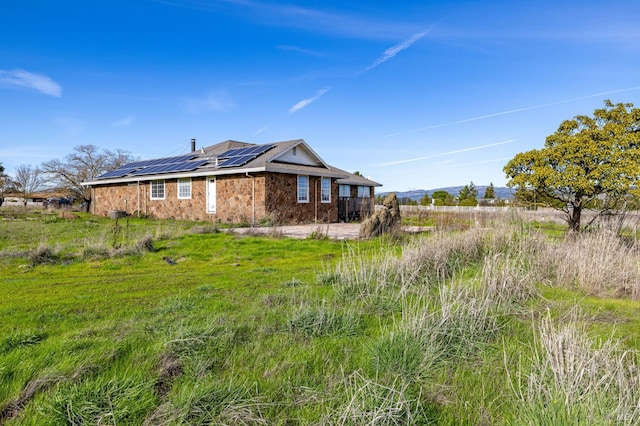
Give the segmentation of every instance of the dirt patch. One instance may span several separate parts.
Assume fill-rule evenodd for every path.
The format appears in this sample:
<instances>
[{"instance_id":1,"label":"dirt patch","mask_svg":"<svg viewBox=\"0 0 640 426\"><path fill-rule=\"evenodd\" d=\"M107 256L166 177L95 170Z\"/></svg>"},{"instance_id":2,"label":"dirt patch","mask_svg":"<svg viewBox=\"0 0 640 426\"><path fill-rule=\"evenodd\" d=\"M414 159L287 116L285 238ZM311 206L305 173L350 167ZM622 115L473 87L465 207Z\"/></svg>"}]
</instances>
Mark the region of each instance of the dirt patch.
<instances>
[{"instance_id":1,"label":"dirt patch","mask_svg":"<svg viewBox=\"0 0 640 426\"><path fill-rule=\"evenodd\" d=\"M34 397L37 392L48 388L60 380L60 377L47 377L39 379L31 380L25 387L20 395L14 400L7 403L0 411L0 424L16 418L24 409L27 403Z\"/></svg>"},{"instance_id":2,"label":"dirt patch","mask_svg":"<svg viewBox=\"0 0 640 426\"><path fill-rule=\"evenodd\" d=\"M221 229L222 232L232 233L240 235L257 235L287 237L301 239L311 238L315 239L324 238L335 240L355 240L360 239L360 223L331 223L329 224L320 224L298 225L286 226L235 228ZM419 233L433 231L435 227L429 226L406 226L401 228L401 231L407 233Z\"/></svg>"},{"instance_id":3,"label":"dirt patch","mask_svg":"<svg viewBox=\"0 0 640 426\"><path fill-rule=\"evenodd\" d=\"M174 380L182 375L184 371L182 363L176 355L171 353L165 353L157 364L160 371L158 381L155 386L155 389L159 397L162 398L167 395L170 391Z\"/></svg>"}]
</instances>

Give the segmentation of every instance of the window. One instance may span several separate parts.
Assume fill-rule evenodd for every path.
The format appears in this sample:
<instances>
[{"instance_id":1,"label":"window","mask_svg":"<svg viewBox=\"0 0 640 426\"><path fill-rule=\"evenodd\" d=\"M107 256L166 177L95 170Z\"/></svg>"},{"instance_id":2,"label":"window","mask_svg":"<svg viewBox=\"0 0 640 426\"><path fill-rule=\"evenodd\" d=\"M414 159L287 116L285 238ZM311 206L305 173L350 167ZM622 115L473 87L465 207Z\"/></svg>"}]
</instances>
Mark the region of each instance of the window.
<instances>
[{"instance_id":1,"label":"window","mask_svg":"<svg viewBox=\"0 0 640 426\"><path fill-rule=\"evenodd\" d=\"M184 178L182 179L178 179L178 198L181 199L190 199L192 190L191 189L191 179L189 178Z\"/></svg>"},{"instance_id":2,"label":"window","mask_svg":"<svg viewBox=\"0 0 640 426\"><path fill-rule=\"evenodd\" d=\"M330 203L331 201L331 179L329 178L324 178L324 176L321 180L321 202L324 203Z\"/></svg>"},{"instance_id":3,"label":"window","mask_svg":"<svg viewBox=\"0 0 640 426\"><path fill-rule=\"evenodd\" d=\"M298 192L297 190L298 198L298 203L309 203L309 176L299 175L298 178Z\"/></svg>"},{"instance_id":4,"label":"window","mask_svg":"<svg viewBox=\"0 0 640 426\"><path fill-rule=\"evenodd\" d=\"M339 197L349 197L351 196L350 191L350 185L341 184L340 186L339 184Z\"/></svg>"},{"instance_id":5,"label":"window","mask_svg":"<svg viewBox=\"0 0 640 426\"><path fill-rule=\"evenodd\" d=\"M151 199L154 200L160 200L165 198L165 181L163 180L154 180L156 181L151 181Z\"/></svg>"},{"instance_id":6,"label":"window","mask_svg":"<svg viewBox=\"0 0 640 426\"><path fill-rule=\"evenodd\" d=\"M367 186L358 186L358 198L369 198L370 196L370 188Z\"/></svg>"}]
</instances>

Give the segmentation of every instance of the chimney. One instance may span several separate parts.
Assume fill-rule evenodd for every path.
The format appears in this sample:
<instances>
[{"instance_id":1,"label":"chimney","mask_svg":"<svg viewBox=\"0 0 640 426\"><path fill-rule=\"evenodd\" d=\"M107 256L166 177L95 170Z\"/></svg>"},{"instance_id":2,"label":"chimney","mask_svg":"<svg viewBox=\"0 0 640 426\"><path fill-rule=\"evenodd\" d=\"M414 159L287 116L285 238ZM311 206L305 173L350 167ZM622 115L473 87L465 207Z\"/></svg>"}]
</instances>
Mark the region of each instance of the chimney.
<instances>
[{"instance_id":1,"label":"chimney","mask_svg":"<svg viewBox=\"0 0 640 426\"><path fill-rule=\"evenodd\" d=\"M196 140L197 139L193 138L191 140L191 152L195 152L196 148Z\"/></svg>"}]
</instances>

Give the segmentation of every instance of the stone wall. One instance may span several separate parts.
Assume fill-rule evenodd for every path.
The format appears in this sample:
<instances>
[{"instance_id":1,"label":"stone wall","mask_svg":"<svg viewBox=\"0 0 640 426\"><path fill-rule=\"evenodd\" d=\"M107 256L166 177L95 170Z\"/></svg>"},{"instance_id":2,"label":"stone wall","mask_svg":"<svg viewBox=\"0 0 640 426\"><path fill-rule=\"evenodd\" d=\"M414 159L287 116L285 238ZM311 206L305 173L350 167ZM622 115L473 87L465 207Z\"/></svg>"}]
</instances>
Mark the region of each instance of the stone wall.
<instances>
[{"instance_id":1,"label":"stone wall","mask_svg":"<svg viewBox=\"0 0 640 426\"><path fill-rule=\"evenodd\" d=\"M338 218L337 204L338 196L338 185L334 178L331 182L331 203L320 203L320 177L309 176L309 203L301 203L297 202L297 175L283 174L271 174L266 177L266 210L270 218L276 223L283 224L312 223L316 222L327 223L337 222Z\"/></svg>"},{"instance_id":2,"label":"stone wall","mask_svg":"<svg viewBox=\"0 0 640 426\"><path fill-rule=\"evenodd\" d=\"M217 220L230 223L258 223L267 216L265 209L265 175L260 175L217 177L216 182L217 203L215 216Z\"/></svg>"},{"instance_id":3,"label":"stone wall","mask_svg":"<svg viewBox=\"0 0 640 426\"><path fill-rule=\"evenodd\" d=\"M104 185L93 188L92 210L96 215L108 216L111 211L118 210L123 211L130 215L138 215L159 218L170 218L188 220L206 221L213 219L206 214L206 180L202 178L192 178L192 195L190 199L177 199L177 179L171 179L165 180L165 198L161 200L151 200L150 195L150 181L143 181L139 183Z\"/></svg>"},{"instance_id":4,"label":"stone wall","mask_svg":"<svg viewBox=\"0 0 640 426\"><path fill-rule=\"evenodd\" d=\"M231 223L258 223L266 218L277 224L325 222L337 222L337 209L338 185L332 178L331 203L320 203L320 177L309 176L309 203L297 203L297 176L282 174L257 174L251 175L217 176L216 181L216 214L207 214L206 197L207 178L195 176L192 180L192 199L177 199L177 179L165 179L165 198L161 200L150 200L150 181L144 181L139 183L103 185L93 188L92 210L96 215L109 216L112 211L119 210L131 215L139 215L157 218L171 218L185 220L222 222Z\"/></svg>"}]
</instances>

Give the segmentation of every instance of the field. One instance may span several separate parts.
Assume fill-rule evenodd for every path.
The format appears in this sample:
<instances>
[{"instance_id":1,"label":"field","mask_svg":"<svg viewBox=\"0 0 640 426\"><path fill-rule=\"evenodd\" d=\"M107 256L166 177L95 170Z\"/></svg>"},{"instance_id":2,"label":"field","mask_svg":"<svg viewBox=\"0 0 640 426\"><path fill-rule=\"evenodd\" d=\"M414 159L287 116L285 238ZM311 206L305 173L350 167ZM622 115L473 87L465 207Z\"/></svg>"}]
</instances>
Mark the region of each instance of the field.
<instances>
[{"instance_id":1,"label":"field","mask_svg":"<svg viewBox=\"0 0 640 426\"><path fill-rule=\"evenodd\" d=\"M425 217L437 230L422 236L392 236L366 241L339 242L318 236L302 240L271 236L242 236L221 232L211 224L121 218L117 221L81 214L67 216L3 212L0 231L0 424L17 425L99 424L104 425L226 424L233 425L437 425L559 425L610 424L631 425L640 424L640 249L633 235L622 238L607 229L567 238L560 224L503 214L480 219L448 215Z\"/></svg>"}]
</instances>

